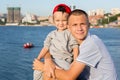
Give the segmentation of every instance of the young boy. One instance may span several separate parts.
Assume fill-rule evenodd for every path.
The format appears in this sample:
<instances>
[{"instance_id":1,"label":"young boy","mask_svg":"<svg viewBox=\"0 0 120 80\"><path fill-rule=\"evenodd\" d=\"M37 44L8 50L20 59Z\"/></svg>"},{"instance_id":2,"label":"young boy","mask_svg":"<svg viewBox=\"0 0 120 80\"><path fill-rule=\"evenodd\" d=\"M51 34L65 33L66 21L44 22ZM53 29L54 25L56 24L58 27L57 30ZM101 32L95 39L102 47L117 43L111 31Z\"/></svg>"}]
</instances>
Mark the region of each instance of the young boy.
<instances>
[{"instance_id":1,"label":"young boy","mask_svg":"<svg viewBox=\"0 0 120 80\"><path fill-rule=\"evenodd\" d=\"M74 37L71 34L67 28L67 18L69 14L71 11L71 10L67 5L63 4L60 4L56 6L53 11L53 21L57 29L49 33L44 42L44 46L39 54L37 58L39 60L44 57L47 53L49 51L54 62L56 66L60 67L62 69L67 69L65 70L69 69L70 65L71 64L73 60L75 60L78 55L78 44ZM34 74L34 80L42 80L42 73L40 71L36 71L35 69Z\"/></svg>"}]
</instances>

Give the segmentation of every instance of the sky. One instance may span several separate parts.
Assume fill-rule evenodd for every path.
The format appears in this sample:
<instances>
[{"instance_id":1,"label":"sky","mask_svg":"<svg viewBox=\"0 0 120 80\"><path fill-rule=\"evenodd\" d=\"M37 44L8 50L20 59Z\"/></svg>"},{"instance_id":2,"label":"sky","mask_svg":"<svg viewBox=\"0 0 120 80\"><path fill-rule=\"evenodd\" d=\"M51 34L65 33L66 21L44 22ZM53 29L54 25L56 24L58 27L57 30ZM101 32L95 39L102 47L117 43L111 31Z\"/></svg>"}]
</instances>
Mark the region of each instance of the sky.
<instances>
[{"instance_id":1,"label":"sky","mask_svg":"<svg viewBox=\"0 0 120 80\"><path fill-rule=\"evenodd\" d=\"M85 10L86 12L92 10L100 9L103 8L106 12L110 12L111 8L120 8L120 0L0 0L0 13L7 13L7 7L21 7L21 13L23 14L30 13L35 14L41 16L47 16L52 14L52 11L55 5L62 3L66 4L70 6L71 6L75 5L76 7L76 8Z\"/></svg>"}]
</instances>

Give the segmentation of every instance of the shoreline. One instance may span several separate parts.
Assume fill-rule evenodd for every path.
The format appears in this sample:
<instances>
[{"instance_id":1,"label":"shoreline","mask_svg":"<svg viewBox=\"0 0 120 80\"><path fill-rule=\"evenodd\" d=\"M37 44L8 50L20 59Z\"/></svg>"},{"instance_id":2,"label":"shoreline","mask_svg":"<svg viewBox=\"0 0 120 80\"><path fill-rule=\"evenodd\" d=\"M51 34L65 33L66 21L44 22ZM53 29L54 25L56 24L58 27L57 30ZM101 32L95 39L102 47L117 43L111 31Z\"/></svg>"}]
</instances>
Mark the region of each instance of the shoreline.
<instances>
[{"instance_id":1,"label":"shoreline","mask_svg":"<svg viewBox=\"0 0 120 80\"><path fill-rule=\"evenodd\" d=\"M0 27L14 27L12 26L19 27L54 27L54 25L0 25ZM92 28L99 28L97 29L102 28L120 28L120 26L111 26L107 27L89 27Z\"/></svg>"},{"instance_id":2,"label":"shoreline","mask_svg":"<svg viewBox=\"0 0 120 80\"><path fill-rule=\"evenodd\" d=\"M50 27L51 26L55 26L53 25L0 25L0 27L3 26L3 27L6 26L14 26L25 27L23 26L28 27L46 27L46 26Z\"/></svg>"}]
</instances>

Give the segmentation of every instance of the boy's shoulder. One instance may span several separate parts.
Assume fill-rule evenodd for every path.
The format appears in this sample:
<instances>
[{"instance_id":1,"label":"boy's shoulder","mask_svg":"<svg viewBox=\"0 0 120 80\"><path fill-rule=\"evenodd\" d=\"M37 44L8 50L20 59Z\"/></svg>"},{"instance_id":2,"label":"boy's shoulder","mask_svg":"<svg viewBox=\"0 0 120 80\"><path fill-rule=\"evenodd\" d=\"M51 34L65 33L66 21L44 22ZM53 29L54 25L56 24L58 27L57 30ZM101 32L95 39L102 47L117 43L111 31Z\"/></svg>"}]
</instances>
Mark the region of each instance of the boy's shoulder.
<instances>
[{"instance_id":1,"label":"boy's shoulder","mask_svg":"<svg viewBox=\"0 0 120 80\"><path fill-rule=\"evenodd\" d=\"M52 35L56 33L57 31L58 30L53 30L49 32L48 35Z\"/></svg>"},{"instance_id":2,"label":"boy's shoulder","mask_svg":"<svg viewBox=\"0 0 120 80\"><path fill-rule=\"evenodd\" d=\"M56 31L58 30L53 30L48 33L51 33L58 32Z\"/></svg>"}]
</instances>

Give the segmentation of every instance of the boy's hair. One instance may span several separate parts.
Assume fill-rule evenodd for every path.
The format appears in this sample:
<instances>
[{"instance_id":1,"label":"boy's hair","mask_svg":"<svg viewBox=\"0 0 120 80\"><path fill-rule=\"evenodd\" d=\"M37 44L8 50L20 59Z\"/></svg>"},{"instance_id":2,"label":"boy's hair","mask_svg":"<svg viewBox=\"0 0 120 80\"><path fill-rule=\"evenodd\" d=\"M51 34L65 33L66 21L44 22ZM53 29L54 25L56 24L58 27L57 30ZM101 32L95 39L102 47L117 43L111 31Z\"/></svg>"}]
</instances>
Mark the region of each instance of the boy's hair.
<instances>
[{"instance_id":1,"label":"boy's hair","mask_svg":"<svg viewBox=\"0 0 120 80\"><path fill-rule=\"evenodd\" d=\"M56 11L60 11L64 13L65 12L69 14L70 14L71 10L70 7L69 7L65 4L59 4L56 6L55 7L53 10L53 15Z\"/></svg>"}]
</instances>

